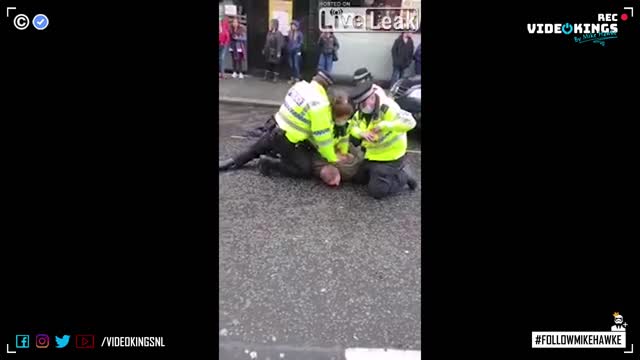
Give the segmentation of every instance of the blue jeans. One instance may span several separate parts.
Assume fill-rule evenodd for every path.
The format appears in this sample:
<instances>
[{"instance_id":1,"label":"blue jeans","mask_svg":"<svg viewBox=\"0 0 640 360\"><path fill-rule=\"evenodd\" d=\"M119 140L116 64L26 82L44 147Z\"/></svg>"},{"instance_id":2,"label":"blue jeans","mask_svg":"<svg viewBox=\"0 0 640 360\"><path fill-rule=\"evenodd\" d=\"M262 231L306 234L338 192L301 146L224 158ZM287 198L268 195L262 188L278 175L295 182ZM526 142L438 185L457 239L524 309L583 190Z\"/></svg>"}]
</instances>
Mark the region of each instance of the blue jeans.
<instances>
[{"instance_id":1,"label":"blue jeans","mask_svg":"<svg viewBox=\"0 0 640 360\"><path fill-rule=\"evenodd\" d=\"M292 71L292 76L296 79L300 79L300 66L301 56L299 55L299 51L294 53L289 53L288 56L288 62L289 66Z\"/></svg>"},{"instance_id":2,"label":"blue jeans","mask_svg":"<svg viewBox=\"0 0 640 360\"><path fill-rule=\"evenodd\" d=\"M393 86L399 79L403 77L405 69L400 67L394 66L393 67L393 71L391 79L391 83L390 86Z\"/></svg>"},{"instance_id":3,"label":"blue jeans","mask_svg":"<svg viewBox=\"0 0 640 360\"><path fill-rule=\"evenodd\" d=\"M224 69L226 54L228 47L229 46L219 45L219 71L220 73L224 73Z\"/></svg>"},{"instance_id":4,"label":"blue jeans","mask_svg":"<svg viewBox=\"0 0 640 360\"><path fill-rule=\"evenodd\" d=\"M321 53L319 59L318 69L323 70L329 73L331 73L333 64L333 55L332 53L328 54L325 54Z\"/></svg>"}]
</instances>

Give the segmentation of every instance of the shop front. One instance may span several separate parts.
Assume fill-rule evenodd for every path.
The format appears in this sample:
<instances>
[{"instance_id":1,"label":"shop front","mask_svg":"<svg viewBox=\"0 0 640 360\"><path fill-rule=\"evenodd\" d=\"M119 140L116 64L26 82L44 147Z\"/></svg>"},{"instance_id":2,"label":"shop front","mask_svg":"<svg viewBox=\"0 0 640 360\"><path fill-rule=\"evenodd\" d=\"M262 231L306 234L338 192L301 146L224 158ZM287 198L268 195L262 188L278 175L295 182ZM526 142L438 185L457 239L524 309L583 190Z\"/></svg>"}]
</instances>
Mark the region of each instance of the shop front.
<instances>
[{"instance_id":1,"label":"shop front","mask_svg":"<svg viewBox=\"0 0 640 360\"><path fill-rule=\"evenodd\" d=\"M220 2L220 11L228 16L240 16L241 22L247 29L247 45L246 68L248 73L261 76L265 68L265 63L262 51L271 19L277 19L279 23L279 29L284 36L288 35L291 22L294 18L299 21L305 38L303 46L302 71L304 77L309 77L315 68L316 64L317 52L314 48L318 36L309 20L312 19L310 9L312 4L317 4L317 0L306 1L284 0L226 0ZM286 57L284 57L281 65L283 74L289 75ZM230 57L227 58L225 69L230 70L232 66Z\"/></svg>"},{"instance_id":2,"label":"shop front","mask_svg":"<svg viewBox=\"0 0 640 360\"><path fill-rule=\"evenodd\" d=\"M235 5L236 9L247 29L247 56L246 67L248 72L257 76L262 76L265 68L265 63L262 51L269 25L271 19L278 19L281 33L286 36L289 31L292 19L299 21L304 37L302 56L302 75L304 79L310 79L317 69L319 53L317 46L317 42L320 35L319 26L319 6L323 1L315 0L225 0L224 4ZM367 67L378 81L385 81L390 79L392 71L391 48L399 33L393 32L358 32L356 33L335 33L336 37L340 43L339 60L334 63L333 74L338 81L348 81L356 69L360 67ZM383 8L398 7L420 7L420 2L415 0L351 0L350 5L356 7L379 7ZM421 33L417 32L411 35L416 49L421 42ZM285 77L289 76L286 57L282 57L282 73ZM231 69L231 60L227 59L227 69ZM412 73L414 67L410 68L408 76Z\"/></svg>"}]
</instances>

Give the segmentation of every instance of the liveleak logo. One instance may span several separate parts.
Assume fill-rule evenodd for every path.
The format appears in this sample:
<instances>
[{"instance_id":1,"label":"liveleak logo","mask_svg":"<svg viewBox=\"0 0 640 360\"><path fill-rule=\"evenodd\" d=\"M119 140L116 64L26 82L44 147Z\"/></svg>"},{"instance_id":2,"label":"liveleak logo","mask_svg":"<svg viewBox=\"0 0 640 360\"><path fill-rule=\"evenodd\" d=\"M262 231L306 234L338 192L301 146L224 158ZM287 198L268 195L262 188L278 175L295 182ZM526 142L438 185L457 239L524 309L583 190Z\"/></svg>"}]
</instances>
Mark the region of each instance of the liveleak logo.
<instances>
[{"instance_id":1,"label":"liveleak logo","mask_svg":"<svg viewBox=\"0 0 640 360\"><path fill-rule=\"evenodd\" d=\"M633 18L633 7L624 7L622 13L599 13L594 18L595 21L587 23L573 23L569 22L557 23L527 23L527 30L529 34L542 35L573 35L573 39L575 43L584 43L591 42L605 46L605 41L618 38L619 30L619 20L623 23Z\"/></svg>"}]
</instances>

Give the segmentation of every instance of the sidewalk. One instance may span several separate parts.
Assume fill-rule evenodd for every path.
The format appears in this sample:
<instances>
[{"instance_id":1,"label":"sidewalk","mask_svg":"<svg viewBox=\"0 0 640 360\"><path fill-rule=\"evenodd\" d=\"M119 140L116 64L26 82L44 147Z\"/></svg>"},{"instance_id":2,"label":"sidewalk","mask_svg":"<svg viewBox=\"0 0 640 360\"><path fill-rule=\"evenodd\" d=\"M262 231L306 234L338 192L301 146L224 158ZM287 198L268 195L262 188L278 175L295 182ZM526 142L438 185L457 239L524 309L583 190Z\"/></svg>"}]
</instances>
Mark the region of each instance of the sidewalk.
<instances>
[{"instance_id":1,"label":"sidewalk","mask_svg":"<svg viewBox=\"0 0 640 360\"><path fill-rule=\"evenodd\" d=\"M266 81L247 74L244 79L234 79L228 74L224 80L219 80L219 102L224 102L246 104L272 106L278 107L282 104L287 92L292 85L288 84L286 80L281 80L276 83L270 81ZM350 86L339 85L335 85L331 88L349 91Z\"/></svg>"}]
</instances>

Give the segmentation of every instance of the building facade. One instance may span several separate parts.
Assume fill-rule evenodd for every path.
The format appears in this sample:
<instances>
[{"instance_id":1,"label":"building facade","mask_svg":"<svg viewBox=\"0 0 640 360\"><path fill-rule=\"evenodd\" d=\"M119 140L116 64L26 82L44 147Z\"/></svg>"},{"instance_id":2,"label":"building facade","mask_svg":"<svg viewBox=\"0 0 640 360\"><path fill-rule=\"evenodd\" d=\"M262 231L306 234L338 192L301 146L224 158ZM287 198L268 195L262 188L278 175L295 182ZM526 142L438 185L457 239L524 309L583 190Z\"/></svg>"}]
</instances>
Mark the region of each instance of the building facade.
<instances>
[{"instance_id":1,"label":"building facade","mask_svg":"<svg viewBox=\"0 0 640 360\"><path fill-rule=\"evenodd\" d=\"M220 4L231 4L236 5L242 15L246 16L247 36L247 64L248 72L258 75L262 74L265 68L265 64L261 52L271 18L276 18L280 20L283 33L287 33L291 19L299 20L304 36L302 67L303 78L308 79L314 74L317 67L319 55L317 41L320 35L319 24L319 5L324 2L320 0L223 0ZM338 80L348 81L355 70L360 67L367 67L377 81L387 81L391 78L392 68L391 49L394 41L401 34L394 32L380 32L376 33L335 33L340 44L339 59L333 66L333 76ZM350 0L350 5L354 7L395 7L420 6L419 1L395 0ZM421 31L411 35L416 49L421 42ZM283 63L283 74L288 75L286 59ZM414 72L412 66L406 75L410 75Z\"/></svg>"}]
</instances>

